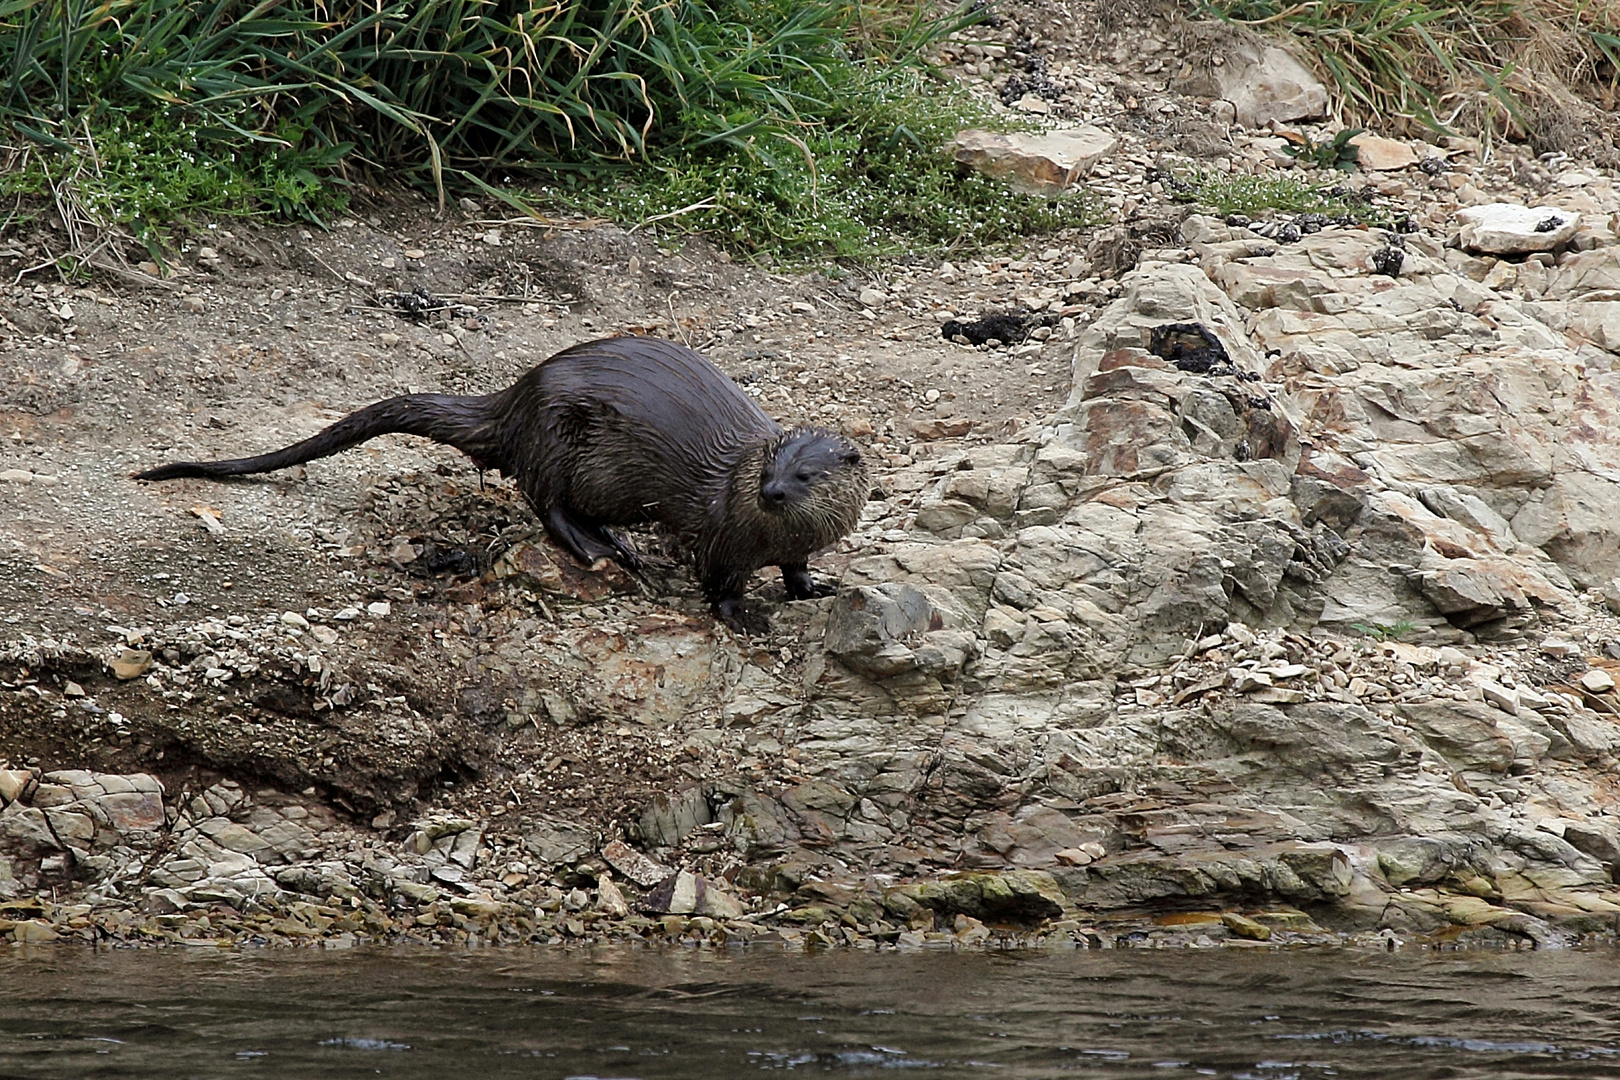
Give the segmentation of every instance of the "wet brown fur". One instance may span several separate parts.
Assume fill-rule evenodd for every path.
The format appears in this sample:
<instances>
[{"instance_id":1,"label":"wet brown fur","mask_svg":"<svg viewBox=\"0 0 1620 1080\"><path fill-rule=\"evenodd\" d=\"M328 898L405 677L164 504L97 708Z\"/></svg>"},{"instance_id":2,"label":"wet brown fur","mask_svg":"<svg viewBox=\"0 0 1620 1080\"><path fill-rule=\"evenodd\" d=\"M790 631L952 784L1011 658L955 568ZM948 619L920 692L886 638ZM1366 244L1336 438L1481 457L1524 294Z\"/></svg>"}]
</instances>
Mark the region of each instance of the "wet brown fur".
<instances>
[{"instance_id":1,"label":"wet brown fur","mask_svg":"<svg viewBox=\"0 0 1620 1080\"><path fill-rule=\"evenodd\" d=\"M586 563L608 556L635 567L635 556L614 529L658 522L688 544L704 594L728 625L742 625L741 595L752 572L766 565L781 566L789 600L818 594L805 565L810 555L851 531L870 492L867 470L858 448L838 434L813 427L786 432L711 362L691 349L655 338L622 337L577 344L543 361L506 390L483 396L415 394L388 399L354 412L311 438L267 455L226 461L173 463L137 474L143 480L228 476L271 471L328 456L387 432L417 434L461 449L481 466L512 476L553 537Z\"/></svg>"}]
</instances>

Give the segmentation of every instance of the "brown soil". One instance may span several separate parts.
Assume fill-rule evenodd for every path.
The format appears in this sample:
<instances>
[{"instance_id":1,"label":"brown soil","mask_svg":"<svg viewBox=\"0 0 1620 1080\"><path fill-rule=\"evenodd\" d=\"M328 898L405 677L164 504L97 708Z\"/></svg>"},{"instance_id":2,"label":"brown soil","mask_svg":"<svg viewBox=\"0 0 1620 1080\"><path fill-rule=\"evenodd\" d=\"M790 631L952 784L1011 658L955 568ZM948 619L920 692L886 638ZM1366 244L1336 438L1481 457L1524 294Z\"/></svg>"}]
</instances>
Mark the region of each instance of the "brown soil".
<instances>
[{"instance_id":1,"label":"brown soil","mask_svg":"<svg viewBox=\"0 0 1620 1080\"><path fill-rule=\"evenodd\" d=\"M0 639L0 683L0 745L18 762L159 772L174 790L224 772L294 790L312 786L365 817L437 794L625 810L674 778L703 775L697 751L664 734L566 720L522 700L523 679L493 685L447 650L451 641L495 651L540 620L591 618L487 573L494 557L537 531L535 518L511 487L447 448L396 435L289 472L228 482L135 483L130 473L171 459L237 456L282 446L373 400L407 391L482 392L507 385L538 360L575 341L627 331L671 336L701 348L784 423L835 423L871 450L880 489L890 473L957 444L989 440L1011 421L1050 413L1068 393L1067 351L1057 339L1034 356L972 350L942 339L937 312L968 315L1015 302L1016 282L942 283L931 266L877 283L895 299L871 313L856 298L875 283L855 276L782 275L735 263L702 241L672 242L588 222L541 228L435 215L414 195L374 202L328 232L224 223L199 231L166 280L70 287L32 277L0 291L0 466L36 477L0 483ZM259 661L233 677L177 685L115 680L104 662L156 642L159 664L200 672L229 640L217 636L174 650L180 631L212 619L253 640L239 644ZM707 623L708 614L680 568L668 563L649 597L619 601L620 613ZM342 629L342 640L324 649L325 676L306 670L302 635L281 635L285 611ZM418 321L395 310L388 295L420 289L455 306ZM760 576L757 592L779 598L780 584ZM391 605L387 618L365 613L376 602Z\"/></svg>"}]
</instances>

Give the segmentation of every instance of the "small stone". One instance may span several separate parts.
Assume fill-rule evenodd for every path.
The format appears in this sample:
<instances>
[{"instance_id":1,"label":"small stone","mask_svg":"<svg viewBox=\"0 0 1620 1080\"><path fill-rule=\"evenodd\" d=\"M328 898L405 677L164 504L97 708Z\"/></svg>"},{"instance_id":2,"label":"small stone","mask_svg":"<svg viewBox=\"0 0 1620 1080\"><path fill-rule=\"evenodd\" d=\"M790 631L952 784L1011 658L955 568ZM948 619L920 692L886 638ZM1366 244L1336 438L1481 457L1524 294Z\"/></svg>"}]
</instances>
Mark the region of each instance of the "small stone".
<instances>
[{"instance_id":1,"label":"small stone","mask_svg":"<svg viewBox=\"0 0 1620 1080\"><path fill-rule=\"evenodd\" d=\"M1518 701L1514 691L1492 681L1485 681L1480 684L1481 693L1487 703L1511 715L1517 715L1518 709Z\"/></svg>"},{"instance_id":2,"label":"small stone","mask_svg":"<svg viewBox=\"0 0 1620 1080\"><path fill-rule=\"evenodd\" d=\"M378 341L385 347L391 348L396 346L400 343L401 339L399 334L391 332L384 332L379 335Z\"/></svg>"},{"instance_id":3,"label":"small stone","mask_svg":"<svg viewBox=\"0 0 1620 1080\"><path fill-rule=\"evenodd\" d=\"M1079 128L1040 134L1000 134L976 129L961 131L954 139L951 150L954 160L1030 193L1047 194L1063 190L1091 172L1096 163L1113 152L1120 143L1116 136L1097 127L1086 125Z\"/></svg>"},{"instance_id":4,"label":"small stone","mask_svg":"<svg viewBox=\"0 0 1620 1080\"><path fill-rule=\"evenodd\" d=\"M25 770L0 769L0 803L8 803L16 801L20 796L23 790L32 779L32 773Z\"/></svg>"},{"instance_id":5,"label":"small stone","mask_svg":"<svg viewBox=\"0 0 1620 1080\"><path fill-rule=\"evenodd\" d=\"M14 940L19 944L47 944L59 940L60 935L47 923L42 920L27 920L15 924L12 928Z\"/></svg>"},{"instance_id":6,"label":"small stone","mask_svg":"<svg viewBox=\"0 0 1620 1080\"><path fill-rule=\"evenodd\" d=\"M206 307L206 303L203 297L195 294L191 294L183 297L182 304L186 311L193 314L199 314L205 311Z\"/></svg>"},{"instance_id":7,"label":"small stone","mask_svg":"<svg viewBox=\"0 0 1620 1080\"><path fill-rule=\"evenodd\" d=\"M1573 238L1579 227L1581 217L1572 211L1547 207L1530 207L1507 203L1491 203L1458 210L1457 218L1461 226L1459 239L1463 247L1473 252L1500 255L1512 255L1553 250Z\"/></svg>"},{"instance_id":8,"label":"small stone","mask_svg":"<svg viewBox=\"0 0 1620 1080\"><path fill-rule=\"evenodd\" d=\"M1542 642L1540 648L1543 654L1554 657L1566 657L1579 656L1582 651L1580 646L1569 640L1549 637Z\"/></svg>"},{"instance_id":9,"label":"small stone","mask_svg":"<svg viewBox=\"0 0 1620 1080\"><path fill-rule=\"evenodd\" d=\"M142 650L125 649L117 660L112 662L111 667L116 678L126 681L135 679L146 673L153 663L153 656L150 651Z\"/></svg>"},{"instance_id":10,"label":"small stone","mask_svg":"<svg viewBox=\"0 0 1620 1080\"><path fill-rule=\"evenodd\" d=\"M873 288L868 288L861 291L858 298L861 304L870 308L875 308L883 305L888 299L887 294Z\"/></svg>"},{"instance_id":11,"label":"small stone","mask_svg":"<svg viewBox=\"0 0 1620 1080\"><path fill-rule=\"evenodd\" d=\"M426 257L426 253L423 249L409 248L404 251L404 256L409 259L418 260Z\"/></svg>"},{"instance_id":12,"label":"small stone","mask_svg":"<svg viewBox=\"0 0 1620 1080\"><path fill-rule=\"evenodd\" d=\"M1054 856L1057 862L1063 865L1074 866L1085 866L1090 864L1093 860L1092 856L1087 852L1078 848L1058 850Z\"/></svg>"},{"instance_id":13,"label":"small stone","mask_svg":"<svg viewBox=\"0 0 1620 1080\"><path fill-rule=\"evenodd\" d=\"M1405 141L1387 138L1365 132L1350 139L1349 143L1358 149L1357 164L1363 169L1371 171L1390 171L1403 169L1418 163L1420 157L1411 144Z\"/></svg>"},{"instance_id":14,"label":"small stone","mask_svg":"<svg viewBox=\"0 0 1620 1080\"><path fill-rule=\"evenodd\" d=\"M1592 669L1582 674L1579 680L1582 687L1591 693L1598 694L1608 693L1614 690L1615 682L1611 675L1603 669Z\"/></svg>"},{"instance_id":15,"label":"small stone","mask_svg":"<svg viewBox=\"0 0 1620 1080\"><path fill-rule=\"evenodd\" d=\"M1232 689L1239 693L1246 693L1273 686L1271 677L1265 673L1243 669L1233 669L1231 673L1232 683Z\"/></svg>"},{"instance_id":16,"label":"small stone","mask_svg":"<svg viewBox=\"0 0 1620 1080\"><path fill-rule=\"evenodd\" d=\"M643 905L643 910L652 914L690 914L697 911L701 878L689 871L681 870L671 875L648 895Z\"/></svg>"},{"instance_id":17,"label":"small stone","mask_svg":"<svg viewBox=\"0 0 1620 1080\"><path fill-rule=\"evenodd\" d=\"M335 629L322 625L317 625L311 628L311 633L315 640L324 645L333 645L339 640L339 634Z\"/></svg>"},{"instance_id":18,"label":"small stone","mask_svg":"<svg viewBox=\"0 0 1620 1080\"><path fill-rule=\"evenodd\" d=\"M1270 928L1254 920L1240 914L1231 912L1222 912L1221 921L1233 935L1251 940L1268 941L1272 933Z\"/></svg>"},{"instance_id":19,"label":"small stone","mask_svg":"<svg viewBox=\"0 0 1620 1080\"><path fill-rule=\"evenodd\" d=\"M226 531L221 521L220 512L210 507L202 506L192 506L189 511L198 519L198 526L213 535L223 535Z\"/></svg>"},{"instance_id":20,"label":"small stone","mask_svg":"<svg viewBox=\"0 0 1620 1080\"><path fill-rule=\"evenodd\" d=\"M385 617L391 614L391 604L386 601L379 601L367 604L366 608L366 612L372 616L380 618Z\"/></svg>"},{"instance_id":21,"label":"small stone","mask_svg":"<svg viewBox=\"0 0 1620 1080\"><path fill-rule=\"evenodd\" d=\"M597 879L597 909L614 918L623 918L629 914L629 907L623 895L608 873L604 872Z\"/></svg>"},{"instance_id":22,"label":"small stone","mask_svg":"<svg viewBox=\"0 0 1620 1080\"><path fill-rule=\"evenodd\" d=\"M64 684L63 690L64 696L78 698L85 696L85 691L80 684L71 680L67 680Z\"/></svg>"},{"instance_id":23,"label":"small stone","mask_svg":"<svg viewBox=\"0 0 1620 1080\"><path fill-rule=\"evenodd\" d=\"M310 624L307 618L299 612L291 611L286 611L280 617L281 624L302 629L308 629Z\"/></svg>"},{"instance_id":24,"label":"small stone","mask_svg":"<svg viewBox=\"0 0 1620 1080\"><path fill-rule=\"evenodd\" d=\"M482 234L481 239L486 245L493 246L500 246L502 243L502 235L500 230L496 229L492 229Z\"/></svg>"},{"instance_id":25,"label":"small stone","mask_svg":"<svg viewBox=\"0 0 1620 1080\"><path fill-rule=\"evenodd\" d=\"M719 919L737 919L746 913L743 905L734 897L714 883L706 879L698 878L703 887L699 898L697 910L700 914Z\"/></svg>"},{"instance_id":26,"label":"small stone","mask_svg":"<svg viewBox=\"0 0 1620 1080\"><path fill-rule=\"evenodd\" d=\"M397 262L392 256L383 258L379 261L379 265L385 269L392 269L396 268Z\"/></svg>"},{"instance_id":27,"label":"small stone","mask_svg":"<svg viewBox=\"0 0 1620 1080\"><path fill-rule=\"evenodd\" d=\"M644 888L656 885L670 876L671 871L620 840L615 840L604 846L601 851L602 858L614 869L631 881Z\"/></svg>"}]
</instances>

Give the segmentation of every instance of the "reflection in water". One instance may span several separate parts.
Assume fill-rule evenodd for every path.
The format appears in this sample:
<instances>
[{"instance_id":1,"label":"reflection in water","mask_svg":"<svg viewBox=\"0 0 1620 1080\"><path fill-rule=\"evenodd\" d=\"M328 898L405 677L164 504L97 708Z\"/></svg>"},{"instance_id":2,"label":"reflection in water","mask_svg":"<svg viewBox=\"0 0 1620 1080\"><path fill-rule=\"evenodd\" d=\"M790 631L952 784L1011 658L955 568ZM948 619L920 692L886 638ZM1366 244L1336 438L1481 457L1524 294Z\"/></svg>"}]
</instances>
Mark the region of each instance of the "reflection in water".
<instances>
[{"instance_id":1,"label":"reflection in water","mask_svg":"<svg viewBox=\"0 0 1620 1080\"><path fill-rule=\"evenodd\" d=\"M1620 976L1614 952L1398 954L1236 951L885 954L655 951L619 947L593 951L109 952L50 950L0 956L0 1077L359 1077L690 1078L694 1080L769 1073L863 1077L919 1069L931 1076L1058 1077L1225 1077L1234 1079L1620 1077Z\"/></svg>"}]
</instances>

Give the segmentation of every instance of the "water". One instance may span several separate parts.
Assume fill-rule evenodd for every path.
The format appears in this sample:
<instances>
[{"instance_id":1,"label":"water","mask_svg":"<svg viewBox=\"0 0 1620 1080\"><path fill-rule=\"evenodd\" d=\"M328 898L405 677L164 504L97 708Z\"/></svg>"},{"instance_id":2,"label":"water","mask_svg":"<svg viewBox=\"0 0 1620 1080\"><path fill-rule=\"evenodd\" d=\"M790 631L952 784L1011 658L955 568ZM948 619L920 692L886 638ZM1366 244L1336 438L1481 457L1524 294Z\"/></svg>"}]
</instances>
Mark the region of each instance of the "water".
<instances>
[{"instance_id":1,"label":"water","mask_svg":"<svg viewBox=\"0 0 1620 1080\"><path fill-rule=\"evenodd\" d=\"M1610 952L1412 954L1235 951L995 953L822 953L655 951L621 947L575 952L556 950L283 952L13 950L0 955L0 1077L323 1078L376 1076L441 1080L616 1078L703 1080L760 1075L985 1077L1279 1080L1427 1078L1620 1077L1620 955Z\"/></svg>"}]
</instances>

